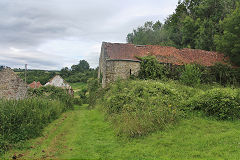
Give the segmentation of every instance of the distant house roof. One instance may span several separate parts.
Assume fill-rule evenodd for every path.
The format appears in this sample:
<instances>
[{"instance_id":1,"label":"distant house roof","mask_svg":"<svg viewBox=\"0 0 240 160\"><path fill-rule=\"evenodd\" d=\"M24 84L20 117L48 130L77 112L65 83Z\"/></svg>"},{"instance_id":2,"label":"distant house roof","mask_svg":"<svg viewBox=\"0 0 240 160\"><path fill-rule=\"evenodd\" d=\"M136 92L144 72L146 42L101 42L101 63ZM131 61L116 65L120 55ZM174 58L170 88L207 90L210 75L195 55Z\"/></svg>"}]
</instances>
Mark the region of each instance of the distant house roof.
<instances>
[{"instance_id":1,"label":"distant house roof","mask_svg":"<svg viewBox=\"0 0 240 160\"><path fill-rule=\"evenodd\" d=\"M159 62L165 63L169 63L177 65L181 65L185 64L194 63L200 64L206 66L211 66L218 62L220 62L224 63L226 60L226 58L224 58L224 55L216 52L213 52L195 49L178 49L174 47L163 46L153 45L137 45L131 44L115 43L111 43L103 42L103 46L107 55L107 59L110 60L125 60L138 61L140 60L136 57L142 57L150 55L155 55Z\"/></svg>"},{"instance_id":2,"label":"distant house roof","mask_svg":"<svg viewBox=\"0 0 240 160\"><path fill-rule=\"evenodd\" d=\"M59 75L54 76L51 80L50 78L50 81L45 84L45 86L49 85L57 87L59 87L67 89L72 89L72 87Z\"/></svg>"},{"instance_id":3,"label":"distant house roof","mask_svg":"<svg viewBox=\"0 0 240 160\"><path fill-rule=\"evenodd\" d=\"M33 81L32 83L28 85L30 88L35 88L33 89L41 87L42 85L39 81L37 82Z\"/></svg>"}]
</instances>

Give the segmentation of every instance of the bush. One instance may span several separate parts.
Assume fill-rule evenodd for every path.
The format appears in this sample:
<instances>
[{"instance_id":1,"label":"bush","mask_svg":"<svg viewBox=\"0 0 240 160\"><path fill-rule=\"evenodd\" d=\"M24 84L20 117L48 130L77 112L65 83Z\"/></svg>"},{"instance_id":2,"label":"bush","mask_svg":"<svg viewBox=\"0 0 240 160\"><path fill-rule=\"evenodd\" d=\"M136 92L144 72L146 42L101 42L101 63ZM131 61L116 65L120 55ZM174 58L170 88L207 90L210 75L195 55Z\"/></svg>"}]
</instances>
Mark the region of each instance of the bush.
<instances>
[{"instance_id":1,"label":"bush","mask_svg":"<svg viewBox=\"0 0 240 160\"><path fill-rule=\"evenodd\" d=\"M230 66L230 65L220 63L216 63L215 65L209 67L198 65L200 64L188 64L184 66L171 65L167 64L160 64L158 61L155 56L148 56L139 58L141 60L141 64L140 69L138 76L141 79L161 79L163 80L167 78L170 79L175 80L179 80L184 84L192 86L195 86L201 83L208 84L218 83L225 86L229 85L238 86L240 85L240 68Z\"/></svg>"},{"instance_id":2,"label":"bush","mask_svg":"<svg viewBox=\"0 0 240 160\"><path fill-rule=\"evenodd\" d=\"M183 84L191 86L195 86L200 84L201 80L201 74L200 69L196 66L198 65L188 64L186 65L185 66L185 67L180 77L180 80Z\"/></svg>"},{"instance_id":3,"label":"bush","mask_svg":"<svg viewBox=\"0 0 240 160\"><path fill-rule=\"evenodd\" d=\"M113 124L116 130L119 135L125 135L129 137L133 137L145 135L159 129L163 129L169 125L175 123L179 116L180 112L178 109L178 105L181 101L186 99L190 97L195 94L196 90L190 87L185 86L178 84L173 83L175 82L164 83L153 81L130 81L119 81L112 85L103 98L103 103L100 108L104 111L107 117Z\"/></svg>"},{"instance_id":4,"label":"bush","mask_svg":"<svg viewBox=\"0 0 240 160\"><path fill-rule=\"evenodd\" d=\"M73 109L74 100L73 96L69 95L67 90L63 89L59 87L49 86L45 86L43 87L42 87L35 89L30 88L28 91L29 95L33 97L38 97L47 99L52 100L58 100L64 103L66 109Z\"/></svg>"},{"instance_id":5,"label":"bush","mask_svg":"<svg viewBox=\"0 0 240 160\"><path fill-rule=\"evenodd\" d=\"M140 68L139 77L142 79L161 79L165 78L165 74L166 74L164 69L165 69L163 65L159 63L155 56L148 56L139 58L141 60L141 64Z\"/></svg>"},{"instance_id":6,"label":"bush","mask_svg":"<svg viewBox=\"0 0 240 160\"><path fill-rule=\"evenodd\" d=\"M88 103L90 108L94 107L96 103L96 101L98 97L99 93L98 95L98 91L100 86L98 79L89 79L87 84L88 94Z\"/></svg>"},{"instance_id":7,"label":"bush","mask_svg":"<svg viewBox=\"0 0 240 160\"><path fill-rule=\"evenodd\" d=\"M202 92L190 99L185 103L185 107L189 107L194 110L200 110L207 114L209 116L214 116L218 118L223 120L226 119L239 119L240 117L240 90L228 88L216 88L206 91L207 92Z\"/></svg>"},{"instance_id":8,"label":"bush","mask_svg":"<svg viewBox=\"0 0 240 160\"><path fill-rule=\"evenodd\" d=\"M83 103L82 99L80 98L74 98L74 104L77 105L81 106Z\"/></svg>"},{"instance_id":9,"label":"bush","mask_svg":"<svg viewBox=\"0 0 240 160\"><path fill-rule=\"evenodd\" d=\"M0 100L0 152L8 149L12 147L17 143L27 139L33 138L39 136L44 126L60 116L61 113L69 109L69 106L57 100L51 100L40 98L29 98L31 99L19 100L20 101L12 100Z\"/></svg>"},{"instance_id":10,"label":"bush","mask_svg":"<svg viewBox=\"0 0 240 160\"><path fill-rule=\"evenodd\" d=\"M222 64L220 63L218 63L213 66L212 65L209 69L210 74L208 75L214 77L214 81L217 82L222 85L229 85L231 84L237 86L235 85L239 85L240 79L240 68L232 68L231 66Z\"/></svg>"},{"instance_id":11,"label":"bush","mask_svg":"<svg viewBox=\"0 0 240 160\"><path fill-rule=\"evenodd\" d=\"M79 96L83 104L84 104L88 103L88 99L87 95L88 89L85 87L84 86L81 90L75 93L78 97Z\"/></svg>"}]
</instances>

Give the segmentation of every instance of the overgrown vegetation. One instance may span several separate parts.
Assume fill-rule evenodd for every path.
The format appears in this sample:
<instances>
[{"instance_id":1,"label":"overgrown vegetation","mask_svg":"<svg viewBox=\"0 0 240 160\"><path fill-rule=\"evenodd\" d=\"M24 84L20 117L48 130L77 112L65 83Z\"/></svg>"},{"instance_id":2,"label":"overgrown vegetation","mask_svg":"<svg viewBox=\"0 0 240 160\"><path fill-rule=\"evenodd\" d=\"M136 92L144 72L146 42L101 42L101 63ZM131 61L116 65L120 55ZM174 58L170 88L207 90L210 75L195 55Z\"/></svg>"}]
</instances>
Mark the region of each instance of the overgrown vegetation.
<instances>
[{"instance_id":1,"label":"overgrown vegetation","mask_svg":"<svg viewBox=\"0 0 240 160\"><path fill-rule=\"evenodd\" d=\"M137 80L119 81L110 86L110 88L105 89L105 93L101 100L97 102L101 110L103 110L108 120L111 121L118 135L123 135L129 137L135 137L145 135L157 130L165 128L183 119L185 115L193 114L196 111L200 111L207 116L216 117L214 118L223 120L228 119L240 119L240 89L225 88L220 86L211 86L200 84L196 87L188 87L176 81L167 80L168 82L164 81L142 80Z\"/></svg>"},{"instance_id":2,"label":"overgrown vegetation","mask_svg":"<svg viewBox=\"0 0 240 160\"><path fill-rule=\"evenodd\" d=\"M139 59L141 60L141 64L139 74L138 76L143 79L162 79L166 77L166 71L167 71L162 64L160 64L156 58L157 57L151 56L147 56L145 57L140 57Z\"/></svg>"},{"instance_id":3,"label":"overgrown vegetation","mask_svg":"<svg viewBox=\"0 0 240 160\"><path fill-rule=\"evenodd\" d=\"M199 66L188 64L186 64L182 73L181 72L180 80L183 84L191 86L195 86L200 84L201 80L201 73L199 68L197 67Z\"/></svg>"},{"instance_id":4,"label":"overgrown vegetation","mask_svg":"<svg viewBox=\"0 0 240 160\"><path fill-rule=\"evenodd\" d=\"M129 137L133 137L145 135L150 133L156 130L165 128L171 124L175 123L178 119L181 113L178 107L178 105L182 100L187 99L191 96L197 91L189 87L175 84L174 82L164 83L149 80L147 81L130 81L119 81L112 85L106 93L103 98L101 107L106 114L108 118L113 124L116 130L119 135L124 135Z\"/></svg>"},{"instance_id":5,"label":"overgrown vegetation","mask_svg":"<svg viewBox=\"0 0 240 160\"><path fill-rule=\"evenodd\" d=\"M53 99L56 100L60 101L65 104L66 107L64 108L68 109L72 109L73 107L74 100L73 96L69 95L67 90L63 89L59 87L52 86L48 85L50 86L46 86L35 89L30 88L28 93L29 93L30 96L53 100Z\"/></svg>"},{"instance_id":6,"label":"overgrown vegetation","mask_svg":"<svg viewBox=\"0 0 240 160\"><path fill-rule=\"evenodd\" d=\"M230 120L236 119L240 119L240 90L238 89L224 88L215 88L205 92L201 92L188 100L182 105L188 109L195 110L200 110L207 114L205 115L212 116L217 117L217 118L222 120L227 119L232 119Z\"/></svg>"},{"instance_id":7,"label":"overgrown vegetation","mask_svg":"<svg viewBox=\"0 0 240 160\"><path fill-rule=\"evenodd\" d=\"M213 66L207 67L196 64L188 64L184 66L170 66L166 64L160 64L154 56L148 56L144 57L141 57L141 65L138 77L141 79L154 79L169 80L167 79L177 80L181 81L184 84L192 86L195 86L201 83L208 84L218 83L225 86L229 85L238 86L239 86L240 78L240 68L234 68L228 65L218 63Z\"/></svg>"},{"instance_id":8,"label":"overgrown vegetation","mask_svg":"<svg viewBox=\"0 0 240 160\"><path fill-rule=\"evenodd\" d=\"M30 92L34 97L22 100L0 100L0 152L2 152L13 147L18 143L28 139L36 137L40 135L43 128L49 123L60 116L62 112L64 112L68 110L73 109L73 97L67 94L65 90L55 87L50 86L46 87L42 87L34 90L30 90Z\"/></svg>"}]
</instances>

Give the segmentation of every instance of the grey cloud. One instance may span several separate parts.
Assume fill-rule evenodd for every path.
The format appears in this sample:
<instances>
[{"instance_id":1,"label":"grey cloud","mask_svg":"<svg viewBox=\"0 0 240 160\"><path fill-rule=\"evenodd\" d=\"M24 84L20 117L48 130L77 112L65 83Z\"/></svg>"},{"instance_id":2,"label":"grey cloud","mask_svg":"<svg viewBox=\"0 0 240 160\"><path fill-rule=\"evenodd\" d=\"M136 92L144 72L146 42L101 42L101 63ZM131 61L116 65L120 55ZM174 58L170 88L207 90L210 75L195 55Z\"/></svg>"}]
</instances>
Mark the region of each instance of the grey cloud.
<instances>
[{"instance_id":1,"label":"grey cloud","mask_svg":"<svg viewBox=\"0 0 240 160\"><path fill-rule=\"evenodd\" d=\"M98 58L96 58L99 54L101 48L96 48L94 51L89 48L80 48L85 46L80 45L88 43L94 45L99 44L104 41L124 42L127 34L146 21L154 21L159 19L163 21L166 16L172 12L176 5L178 0L147 0L124 0L120 1L110 0L1 0L0 3L0 57L9 57L7 62L0 58L0 63L4 63L14 65L10 61L22 62L24 61L41 66L51 66L59 69L65 65L77 61L69 56L73 56L73 53L70 53L71 48L69 48L69 52L61 55L64 60L60 65L58 60L54 59L50 61L38 61L38 59L29 58L25 56L26 53L19 57L13 57L2 54L4 49L13 47L25 50L31 50L30 55L38 55L38 50L40 46L46 45L51 41L64 41L69 42L69 39L76 39L79 43L79 54L76 51L74 57L81 57L89 60L91 65L95 67L98 62ZM52 46L59 48L55 53L50 52L46 49L41 52L45 54L49 57L53 54L58 55L57 52L61 52L60 48L68 47L61 43L61 46ZM78 44L75 44L76 48Z\"/></svg>"},{"instance_id":2,"label":"grey cloud","mask_svg":"<svg viewBox=\"0 0 240 160\"><path fill-rule=\"evenodd\" d=\"M3 65L8 64L9 66L16 67L16 68L21 67L21 69L24 65L25 64L29 64L30 68L34 68L39 69L43 68L46 69L52 69L61 68L64 61L66 63L70 63L74 62L70 60L64 57L63 57L56 55L51 55L36 51L27 50L23 50L11 49L10 50L6 50L2 51L0 58L0 65Z\"/></svg>"}]
</instances>

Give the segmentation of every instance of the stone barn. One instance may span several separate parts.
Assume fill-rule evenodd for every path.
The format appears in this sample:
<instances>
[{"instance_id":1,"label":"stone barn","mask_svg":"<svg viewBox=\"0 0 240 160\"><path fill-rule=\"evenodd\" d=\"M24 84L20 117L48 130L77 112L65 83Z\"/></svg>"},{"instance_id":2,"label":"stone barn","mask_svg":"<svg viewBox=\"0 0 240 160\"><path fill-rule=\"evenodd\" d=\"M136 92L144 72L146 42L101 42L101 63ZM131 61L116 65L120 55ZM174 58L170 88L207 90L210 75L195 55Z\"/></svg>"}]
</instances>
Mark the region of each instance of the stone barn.
<instances>
[{"instance_id":1,"label":"stone barn","mask_svg":"<svg viewBox=\"0 0 240 160\"><path fill-rule=\"evenodd\" d=\"M15 100L23 99L27 97L27 84L13 71L10 68L6 68L1 71L0 72L0 100L1 98L8 99L17 99Z\"/></svg>"},{"instance_id":2,"label":"stone barn","mask_svg":"<svg viewBox=\"0 0 240 160\"><path fill-rule=\"evenodd\" d=\"M52 86L59 87L67 90L68 94L73 95L74 95L74 92L72 88L60 75L57 75L50 80L50 81L45 84L45 86L51 85Z\"/></svg>"},{"instance_id":3,"label":"stone barn","mask_svg":"<svg viewBox=\"0 0 240 160\"><path fill-rule=\"evenodd\" d=\"M100 56L99 61L99 67L98 78L102 79L102 86L104 87L108 84L118 79L118 78L125 79L133 75L137 75L140 68L140 60L136 57L142 57L150 55L154 55L160 63L168 64L173 65L182 65L186 64L195 63L200 64L204 66L211 66L218 62L224 62L224 55L216 52L204 51L205 50L187 49L188 48L182 49L178 49L173 47L153 45L140 45L117 43L111 43L103 42L102 44Z\"/></svg>"}]
</instances>

